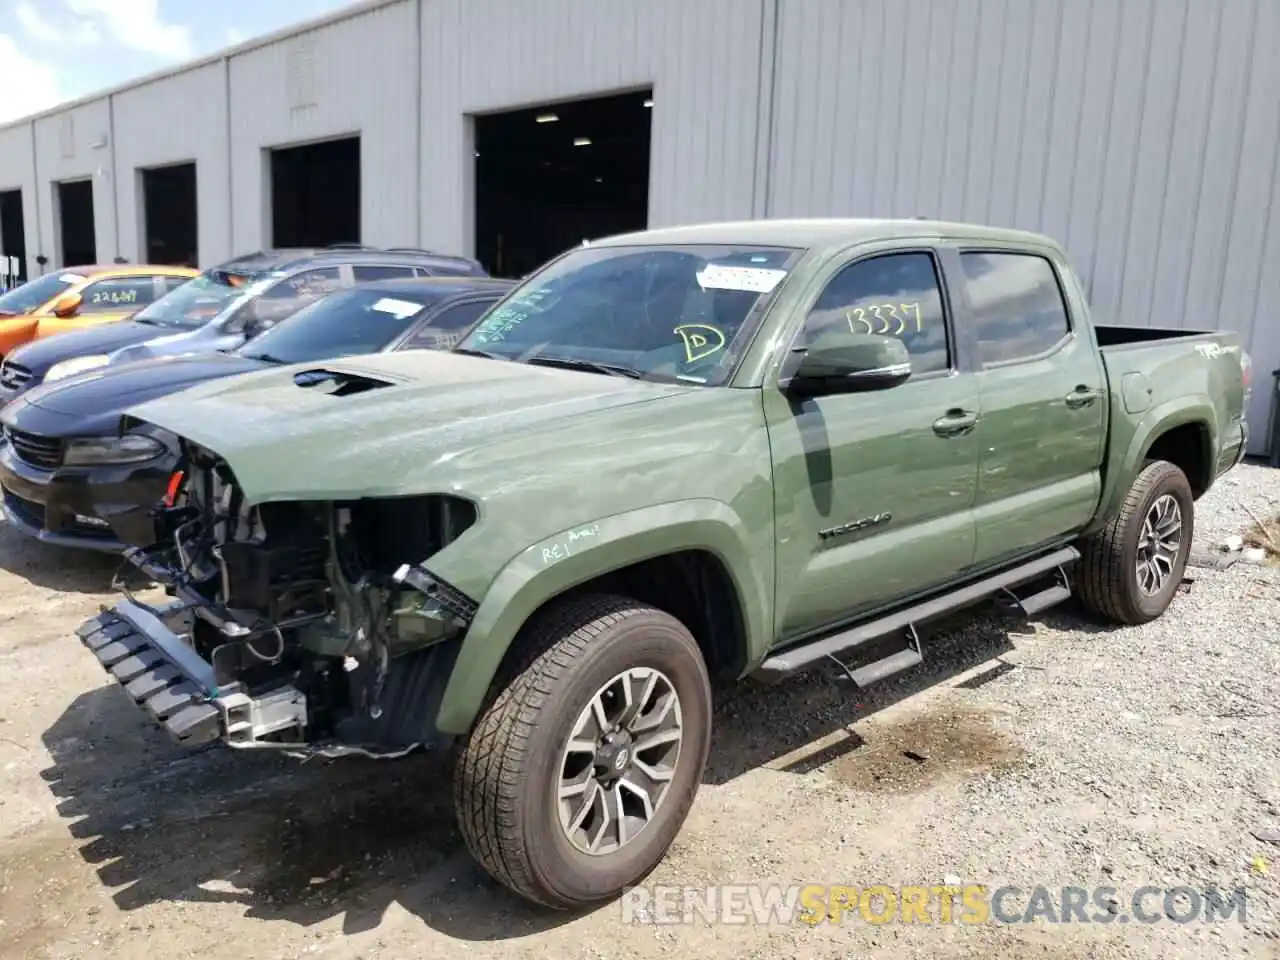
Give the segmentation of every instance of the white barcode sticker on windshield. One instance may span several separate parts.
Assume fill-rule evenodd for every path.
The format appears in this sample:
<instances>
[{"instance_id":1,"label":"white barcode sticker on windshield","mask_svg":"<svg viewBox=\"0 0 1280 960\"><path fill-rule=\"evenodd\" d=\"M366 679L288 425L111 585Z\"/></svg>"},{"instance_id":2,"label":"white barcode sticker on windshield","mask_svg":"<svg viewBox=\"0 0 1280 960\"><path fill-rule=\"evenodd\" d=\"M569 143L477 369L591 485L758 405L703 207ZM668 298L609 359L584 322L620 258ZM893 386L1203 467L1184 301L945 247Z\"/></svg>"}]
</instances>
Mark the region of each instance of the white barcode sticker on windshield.
<instances>
[{"instance_id":1,"label":"white barcode sticker on windshield","mask_svg":"<svg viewBox=\"0 0 1280 960\"><path fill-rule=\"evenodd\" d=\"M786 271L777 269L754 267L744 267L709 264L696 275L702 289L721 289L760 293L770 293L786 275Z\"/></svg>"},{"instance_id":2,"label":"white barcode sticker on windshield","mask_svg":"<svg viewBox=\"0 0 1280 960\"><path fill-rule=\"evenodd\" d=\"M399 319L406 319L422 309L422 304L390 298L381 298L372 305L372 309L392 314Z\"/></svg>"}]
</instances>

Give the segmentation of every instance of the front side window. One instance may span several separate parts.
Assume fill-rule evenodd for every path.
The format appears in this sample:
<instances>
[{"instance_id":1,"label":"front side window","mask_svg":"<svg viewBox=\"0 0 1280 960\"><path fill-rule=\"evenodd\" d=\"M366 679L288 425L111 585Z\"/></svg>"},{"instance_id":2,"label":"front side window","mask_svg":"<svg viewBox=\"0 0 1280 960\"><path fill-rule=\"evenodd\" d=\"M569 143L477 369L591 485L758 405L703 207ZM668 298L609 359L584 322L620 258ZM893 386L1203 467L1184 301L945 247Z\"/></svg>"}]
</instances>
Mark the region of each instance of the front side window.
<instances>
[{"instance_id":1,"label":"front side window","mask_svg":"<svg viewBox=\"0 0 1280 960\"><path fill-rule=\"evenodd\" d=\"M338 267L326 267L306 270L271 283L259 292L254 291L237 311L230 323L230 329L243 329L247 324L262 323L277 323L292 316L305 307L343 288Z\"/></svg>"},{"instance_id":2,"label":"front side window","mask_svg":"<svg viewBox=\"0 0 1280 960\"><path fill-rule=\"evenodd\" d=\"M259 275L237 274L213 269L179 285L133 316L132 321L159 326L194 329L203 325L251 291L256 283L262 283Z\"/></svg>"},{"instance_id":3,"label":"front side window","mask_svg":"<svg viewBox=\"0 0 1280 960\"><path fill-rule=\"evenodd\" d=\"M856 334L878 334L898 337L903 340L911 359L913 376L947 370L950 366L950 351L941 291L933 255L926 252L906 252L876 256L847 265L830 280L806 318L803 335L805 344L832 328Z\"/></svg>"},{"instance_id":4,"label":"front side window","mask_svg":"<svg viewBox=\"0 0 1280 960\"><path fill-rule=\"evenodd\" d=\"M135 277L105 279L87 285L81 294L82 300L79 310L81 314L129 312L154 303L157 298L157 287L156 278L151 276L133 276Z\"/></svg>"},{"instance_id":5,"label":"front side window","mask_svg":"<svg viewBox=\"0 0 1280 960\"><path fill-rule=\"evenodd\" d=\"M570 252L526 280L494 308L456 345L455 350L486 353L506 360L587 367L647 378L715 385L725 383L751 339L765 305L804 252L793 248L711 245L664 245L637 247L583 247Z\"/></svg>"},{"instance_id":6,"label":"front side window","mask_svg":"<svg viewBox=\"0 0 1280 960\"><path fill-rule=\"evenodd\" d=\"M485 311L497 301L497 296L492 298L453 305L442 310L427 323L414 333L408 345L412 348L446 349L456 344L469 327L482 316Z\"/></svg>"},{"instance_id":7,"label":"front side window","mask_svg":"<svg viewBox=\"0 0 1280 960\"><path fill-rule=\"evenodd\" d=\"M162 290L162 295L167 294L187 283L192 278L180 276L164 276L159 278Z\"/></svg>"},{"instance_id":8,"label":"front side window","mask_svg":"<svg viewBox=\"0 0 1280 960\"><path fill-rule=\"evenodd\" d=\"M1064 340L1070 332L1067 310L1052 264L1044 257L1032 254L971 252L961 254L965 286L974 321L979 361L986 363L1003 363L1041 356Z\"/></svg>"},{"instance_id":9,"label":"front side window","mask_svg":"<svg viewBox=\"0 0 1280 960\"><path fill-rule=\"evenodd\" d=\"M291 316L253 339L237 351L243 356L275 363L302 363L380 351L404 334L427 307L429 300L420 300L401 293L390 294L371 289L347 289L304 306Z\"/></svg>"},{"instance_id":10,"label":"front side window","mask_svg":"<svg viewBox=\"0 0 1280 960\"><path fill-rule=\"evenodd\" d=\"M341 285L340 272L337 267L326 267L302 271L279 281L261 294L261 299L268 300L316 299L339 289Z\"/></svg>"},{"instance_id":11,"label":"front side window","mask_svg":"<svg viewBox=\"0 0 1280 960\"><path fill-rule=\"evenodd\" d=\"M0 317L21 315L29 313L39 308L84 280L84 276L66 271L44 275L17 287L0 296Z\"/></svg>"}]
</instances>

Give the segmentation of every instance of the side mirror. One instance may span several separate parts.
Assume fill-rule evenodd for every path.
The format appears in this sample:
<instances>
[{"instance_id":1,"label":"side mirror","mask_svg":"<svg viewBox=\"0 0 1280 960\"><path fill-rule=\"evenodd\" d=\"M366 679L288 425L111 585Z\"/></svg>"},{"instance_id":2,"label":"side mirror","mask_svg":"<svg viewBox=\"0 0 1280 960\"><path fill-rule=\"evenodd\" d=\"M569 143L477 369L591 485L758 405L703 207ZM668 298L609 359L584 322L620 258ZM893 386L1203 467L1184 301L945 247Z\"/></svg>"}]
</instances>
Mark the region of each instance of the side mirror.
<instances>
[{"instance_id":1,"label":"side mirror","mask_svg":"<svg viewBox=\"0 0 1280 960\"><path fill-rule=\"evenodd\" d=\"M78 311L83 301L81 295L77 294L69 294L56 301L52 309L55 316L61 318L68 318L74 316Z\"/></svg>"},{"instance_id":2,"label":"side mirror","mask_svg":"<svg viewBox=\"0 0 1280 960\"><path fill-rule=\"evenodd\" d=\"M247 319L243 329L243 334L246 339L252 339L258 336L277 325L278 321L270 318L251 317Z\"/></svg>"},{"instance_id":3,"label":"side mirror","mask_svg":"<svg viewBox=\"0 0 1280 960\"><path fill-rule=\"evenodd\" d=\"M903 341L896 337L835 331L822 334L805 348L797 351L798 358L792 358L793 372L783 381L783 389L789 394L799 396L816 396L873 391L895 387L908 380L911 374L910 355Z\"/></svg>"},{"instance_id":4,"label":"side mirror","mask_svg":"<svg viewBox=\"0 0 1280 960\"><path fill-rule=\"evenodd\" d=\"M252 300L241 309L231 323L247 338L255 337L274 326L297 310L299 305L293 300L282 301L264 298L258 298Z\"/></svg>"}]
</instances>

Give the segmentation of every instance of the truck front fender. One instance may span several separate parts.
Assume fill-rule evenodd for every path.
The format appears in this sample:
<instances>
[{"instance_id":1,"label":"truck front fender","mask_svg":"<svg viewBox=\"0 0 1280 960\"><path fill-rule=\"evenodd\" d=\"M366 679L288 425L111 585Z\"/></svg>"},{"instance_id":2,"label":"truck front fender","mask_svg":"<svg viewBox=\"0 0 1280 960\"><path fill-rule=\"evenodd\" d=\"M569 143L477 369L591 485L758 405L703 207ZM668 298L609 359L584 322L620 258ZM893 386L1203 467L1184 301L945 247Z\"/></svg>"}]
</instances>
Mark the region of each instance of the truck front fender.
<instances>
[{"instance_id":1,"label":"truck front fender","mask_svg":"<svg viewBox=\"0 0 1280 960\"><path fill-rule=\"evenodd\" d=\"M1136 421L1113 423L1108 463L1099 510L1086 533L1092 533L1099 529L1122 508L1133 481L1141 471L1148 452L1159 438L1177 428L1193 424L1206 430L1205 449L1200 452L1211 472L1218 440L1217 416L1211 400L1203 395L1190 395L1169 400L1146 411ZM1191 477L1193 485L1203 478Z\"/></svg>"},{"instance_id":2,"label":"truck front fender","mask_svg":"<svg viewBox=\"0 0 1280 960\"><path fill-rule=\"evenodd\" d=\"M713 554L724 566L736 591L746 637L746 661L753 662L762 656L769 643L767 604L773 588L773 552L761 548L772 532L751 530L726 503L707 499L690 499L630 511L566 529L529 547L506 564L487 590L465 635L436 717L439 730L456 735L469 731L509 648L528 617L547 601L572 588L607 573L647 559L686 550L702 550Z\"/></svg>"}]
</instances>

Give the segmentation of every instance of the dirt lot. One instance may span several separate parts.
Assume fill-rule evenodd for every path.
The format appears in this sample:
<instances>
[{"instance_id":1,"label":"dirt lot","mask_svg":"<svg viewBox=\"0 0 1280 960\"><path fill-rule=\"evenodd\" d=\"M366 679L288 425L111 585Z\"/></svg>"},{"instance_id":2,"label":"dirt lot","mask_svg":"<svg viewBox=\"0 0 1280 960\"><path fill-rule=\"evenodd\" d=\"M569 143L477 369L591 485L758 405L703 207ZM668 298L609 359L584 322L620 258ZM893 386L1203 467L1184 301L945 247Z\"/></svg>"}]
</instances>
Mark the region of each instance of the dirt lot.
<instances>
[{"instance_id":1,"label":"dirt lot","mask_svg":"<svg viewBox=\"0 0 1280 960\"><path fill-rule=\"evenodd\" d=\"M871 924L856 916L843 925L625 925L618 904L581 917L545 916L495 888L469 861L457 833L439 761L308 763L230 755L220 748L186 755L150 728L71 635L107 593L113 562L32 545L0 526L0 958L446 958L469 948L476 957L641 958L695 954L707 960L853 960L866 957L1101 958L1280 957L1280 568L1240 563L1222 572L1201 568L1164 620L1139 629L1101 629L1072 606L1027 624L989 614L928 639L926 666L861 696L833 677L816 677L771 691L744 685L721 702L712 763L692 816L653 884L950 884L1115 887L1120 915L1141 886L1247 888L1246 920L1095 923ZM1280 513L1280 472L1243 466L1200 504L1198 522L1206 542L1247 530L1249 513ZM1145 905L1162 915L1160 894Z\"/></svg>"}]
</instances>

